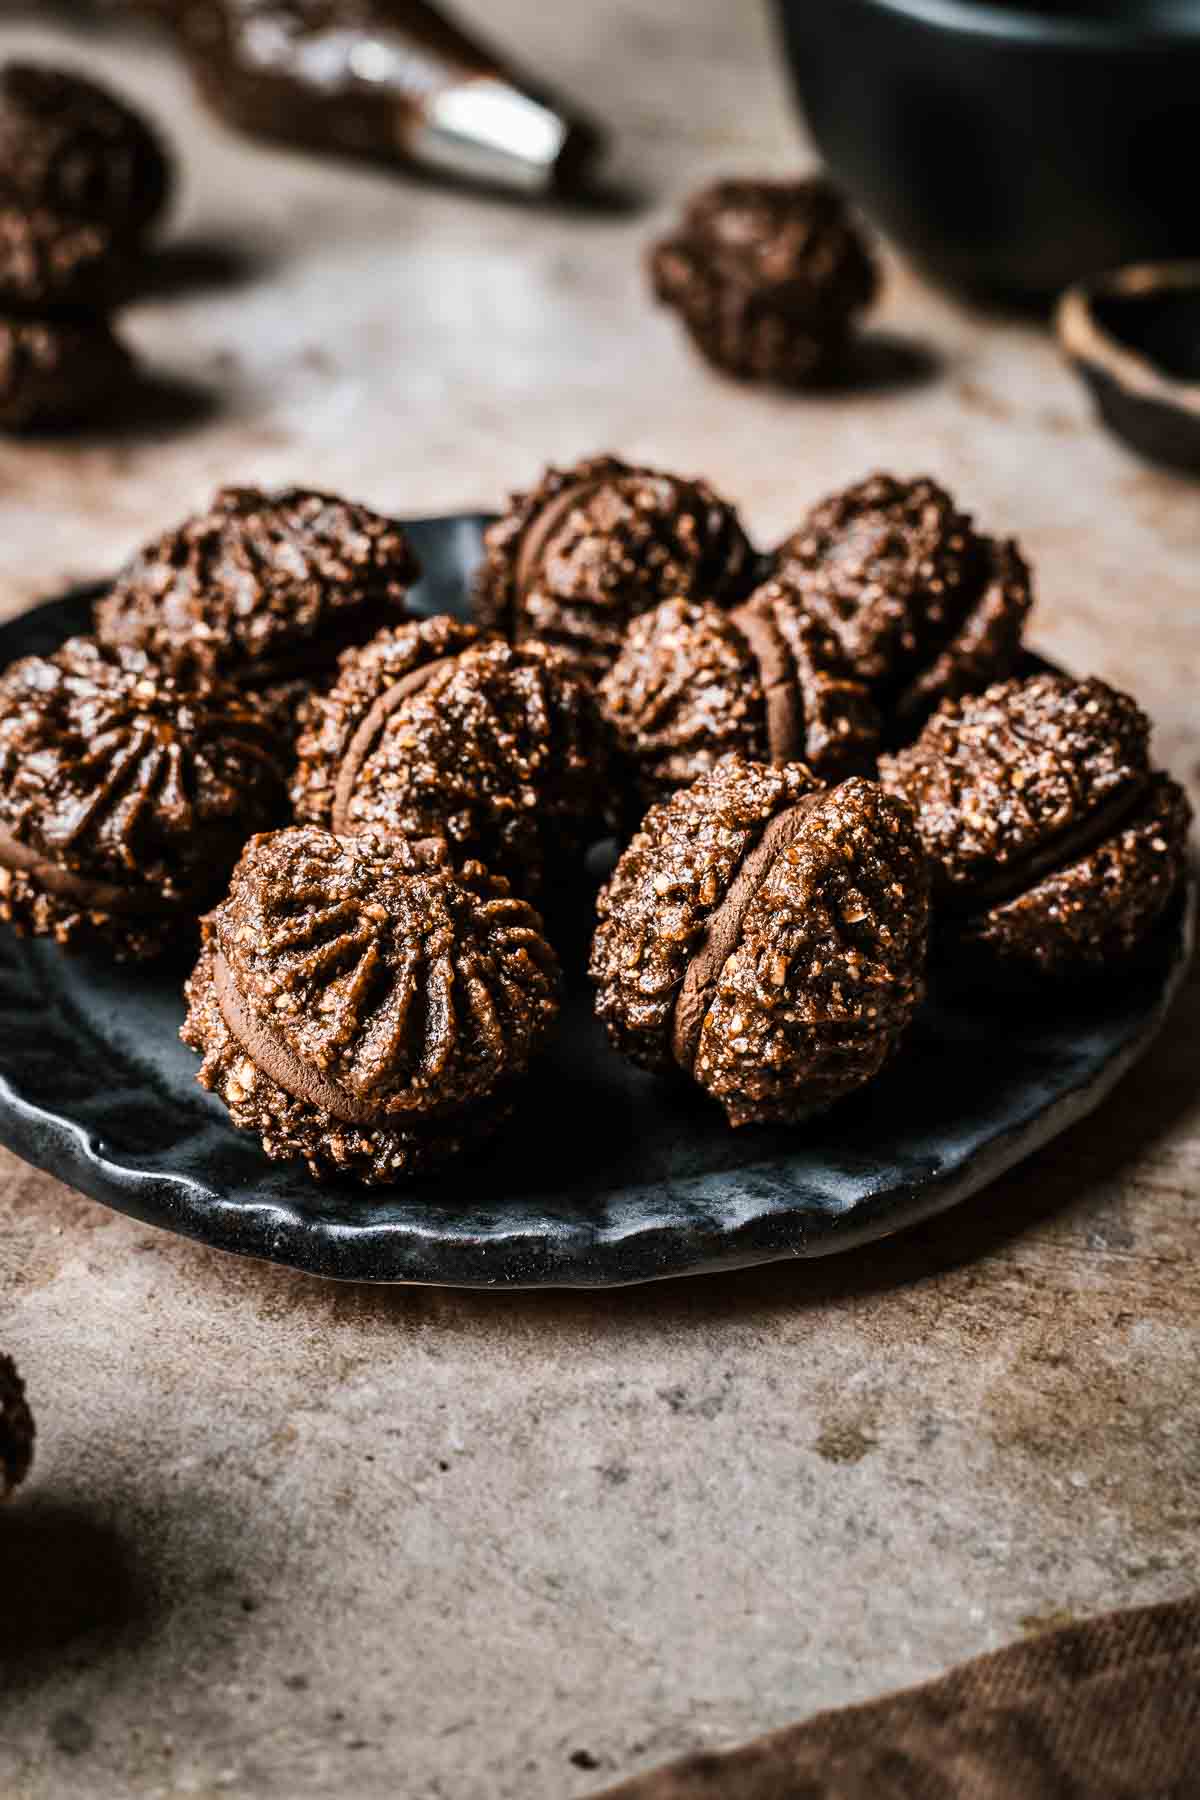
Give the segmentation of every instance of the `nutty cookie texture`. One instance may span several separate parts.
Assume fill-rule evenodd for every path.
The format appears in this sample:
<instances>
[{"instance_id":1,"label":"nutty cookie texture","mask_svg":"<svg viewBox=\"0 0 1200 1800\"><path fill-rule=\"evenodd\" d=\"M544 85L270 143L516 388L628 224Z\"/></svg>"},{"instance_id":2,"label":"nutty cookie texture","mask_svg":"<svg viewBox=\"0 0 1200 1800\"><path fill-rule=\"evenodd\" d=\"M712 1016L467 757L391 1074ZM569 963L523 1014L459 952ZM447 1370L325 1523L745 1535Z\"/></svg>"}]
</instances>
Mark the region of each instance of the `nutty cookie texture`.
<instances>
[{"instance_id":1,"label":"nutty cookie texture","mask_svg":"<svg viewBox=\"0 0 1200 1800\"><path fill-rule=\"evenodd\" d=\"M80 424L97 417L115 404L134 379L133 360L103 317L81 315L34 321L0 310L0 430L20 432Z\"/></svg>"},{"instance_id":2,"label":"nutty cookie texture","mask_svg":"<svg viewBox=\"0 0 1200 1800\"><path fill-rule=\"evenodd\" d=\"M71 220L107 226L117 237L132 238L144 232L163 210L170 184L169 165L158 137L139 114L105 88L71 72L38 64L9 62L0 67L0 196L28 209L41 208Z\"/></svg>"},{"instance_id":3,"label":"nutty cookie texture","mask_svg":"<svg viewBox=\"0 0 1200 1800\"><path fill-rule=\"evenodd\" d=\"M26 1477L32 1462L35 1433L34 1421L26 1399L24 1384L11 1358L0 1352L0 1500L6 1499Z\"/></svg>"},{"instance_id":4,"label":"nutty cookie texture","mask_svg":"<svg viewBox=\"0 0 1200 1800\"><path fill-rule=\"evenodd\" d=\"M679 229L652 249L648 264L656 299L677 312L699 351L711 364L739 378L790 387L821 384L842 370L856 320L875 298L879 287L878 271L840 193L824 177L797 181L723 180L700 192L688 205Z\"/></svg>"},{"instance_id":5,"label":"nutty cookie texture","mask_svg":"<svg viewBox=\"0 0 1200 1800\"><path fill-rule=\"evenodd\" d=\"M701 480L689 480L630 465L612 456L597 456L564 470L549 468L536 488L512 496L508 512L485 533L485 557L476 579L475 610L479 622L519 643L531 636L561 648L589 675L602 675L619 652L627 622L669 597L698 598L730 605L747 594L756 576L756 559L734 509Z\"/></svg>"},{"instance_id":6,"label":"nutty cookie texture","mask_svg":"<svg viewBox=\"0 0 1200 1800\"><path fill-rule=\"evenodd\" d=\"M1137 947L1163 912L1184 878L1190 807L1180 786L1149 763L1149 722L1132 699L1101 682L1043 673L1028 680L996 684L981 695L943 704L911 747L880 759L880 779L887 790L909 802L934 869L935 905L951 931L1001 967L1041 977L1071 977L1101 970Z\"/></svg>"},{"instance_id":7,"label":"nutty cookie texture","mask_svg":"<svg viewBox=\"0 0 1200 1800\"><path fill-rule=\"evenodd\" d=\"M911 735L941 699L979 690L1012 671L1032 601L1031 574L1016 545L980 535L945 490L926 477L908 481L878 473L818 504L776 554L776 573L796 589L809 613L833 633L856 672L865 680L897 736Z\"/></svg>"},{"instance_id":8,"label":"nutty cookie texture","mask_svg":"<svg viewBox=\"0 0 1200 1800\"><path fill-rule=\"evenodd\" d=\"M286 802L283 771L263 709L235 690L206 683L186 690L139 651L114 650L78 636L48 657L26 657L0 674L0 916L23 933L50 936L69 948L101 948L123 961L161 952L219 891L248 834L275 823Z\"/></svg>"},{"instance_id":9,"label":"nutty cookie texture","mask_svg":"<svg viewBox=\"0 0 1200 1800\"><path fill-rule=\"evenodd\" d=\"M29 209L6 204L0 198L0 307L31 314L55 315L64 309L102 309L112 303L126 275L124 260L116 250L110 229L102 224L67 220L43 208Z\"/></svg>"},{"instance_id":10,"label":"nutty cookie texture","mask_svg":"<svg viewBox=\"0 0 1200 1800\"><path fill-rule=\"evenodd\" d=\"M785 583L770 581L741 606L728 613L710 602L672 599L632 622L623 650L599 688L600 703L645 804L689 783L731 750L775 765L801 759L823 781L869 769L878 746L879 718L865 684L856 677L832 633L807 615L796 594Z\"/></svg>"},{"instance_id":11,"label":"nutty cookie texture","mask_svg":"<svg viewBox=\"0 0 1200 1800\"><path fill-rule=\"evenodd\" d=\"M516 645L443 615L381 633L370 644L342 656L338 679L327 693L313 696L305 709L292 794L296 817L350 835L367 832L390 839L441 837L455 860L477 859L511 880L516 891L533 896L601 833L611 794L607 733L588 684L559 653L533 640Z\"/></svg>"},{"instance_id":12,"label":"nutty cookie texture","mask_svg":"<svg viewBox=\"0 0 1200 1800\"><path fill-rule=\"evenodd\" d=\"M297 488L270 494L252 486L219 489L207 510L191 517L139 550L95 609L95 630L104 643L140 647L179 675L227 679L285 702L297 700L314 680L334 673L338 653L348 645L364 642L384 625L406 616L405 601L420 566L399 524L366 508L325 493Z\"/></svg>"},{"instance_id":13,"label":"nutty cookie texture","mask_svg":"<svg viewBox=\"0 0 1200 1800\"><path fill-rule=\"evenodd\" d=\"M597 989L596 1008L616 1049L652 1072L682 1071L722 1105L731 1124L798 1121L870 1080L893 1053L922 998L929 911L927 865L907 807L861 777L826 789L798 762L775 768L730 754L690 786L651 808L599 898L590 972Z\"/></svg>"},{"instance_id":14,"label":"nutty cookie texture","mask_svg":"<svg viewBox=\"0 0 1200 1800\"><path fill-rule=\"evenodd\" d=\"M190 1008L180 1035L205 1058L197 1079L226 1103L236 1126L257 1133L269 1158L304 1159L315 1178L343 1175L368 1184L397 1181L432 1169L492 1135L510 1110L518 1082L556 1024L560 973L536 912L476 863L452 871L440 845L343 838L306 825L259 836L247 845L224 902L204 921L204 948L186 990Z\"/></svg>"}]
</instances>

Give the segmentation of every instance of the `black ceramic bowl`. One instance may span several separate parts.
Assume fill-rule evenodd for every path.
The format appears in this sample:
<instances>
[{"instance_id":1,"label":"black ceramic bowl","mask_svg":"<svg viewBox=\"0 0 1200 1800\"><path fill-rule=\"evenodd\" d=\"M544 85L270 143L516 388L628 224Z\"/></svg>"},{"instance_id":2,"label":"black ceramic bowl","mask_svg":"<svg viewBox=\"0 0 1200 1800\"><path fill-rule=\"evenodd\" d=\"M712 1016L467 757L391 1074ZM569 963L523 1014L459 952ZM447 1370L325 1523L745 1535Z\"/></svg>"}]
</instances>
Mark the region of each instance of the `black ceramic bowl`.
<instances>
[{"instance_id":1,"label":"black ceramic bowl","mask_svg":"<svg viewBox=\"0 0 1200 1800\"><path fill-rule=\"evenodd\" d=\"M1082 277L1124 263L1200 254L1200 214L1192 179L1200 136L1200 4L1195 0L1043 0L1018 6L979 0L776 0L794 80L815 139L831 170L869 215L925 269L951 285L1002 299L1039 302Z\"/></svg>"}]
</instances>

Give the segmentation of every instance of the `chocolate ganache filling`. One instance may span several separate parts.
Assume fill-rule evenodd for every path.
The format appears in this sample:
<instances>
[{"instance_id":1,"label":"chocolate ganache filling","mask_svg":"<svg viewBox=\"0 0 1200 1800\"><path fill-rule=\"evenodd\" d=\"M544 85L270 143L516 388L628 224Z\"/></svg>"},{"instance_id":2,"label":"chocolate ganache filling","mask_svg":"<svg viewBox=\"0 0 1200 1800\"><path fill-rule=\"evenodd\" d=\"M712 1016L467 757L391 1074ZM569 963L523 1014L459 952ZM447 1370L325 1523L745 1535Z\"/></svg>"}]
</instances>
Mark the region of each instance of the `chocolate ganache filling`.
<instances>
[{"instance_id":1,"label":"chocolate ganache filling","mask_svg":"<svg viewBox=\"0 0 1200 1800\"><path fill-rule=\"evenodd\" d=\"M442 669L454 662L454 657L442 657L410 671L388 689L375 701L354 732L338 770L331 816L331 830L338 835L350 835L349 810L362 768L378 743L388 720L409 698L423 690Z\"/></svg>"},{"instance_id":2,"label":"chocolate ganache filling","mask_svg":"<svg viewBox=\"0 0 1200 1800\"><path fill-rule=\"evenodd\" d=\"M973 913L1006 903L1033 887L1046 876L1084 858L1132 821L1145 797L1150 783L1150 775L1143 775L1119 791L1078 822L1051 836L1042 846L1013 863L982 884L951 893L948 903L958 913Z\"/></svg>"},{"instance_id":3,"label":"chocolate ganache filling","mask_svg":"<svg viewBox=\"0 0 1200 1800\"><path fill-rule=\"evenodd\" d=\"M0 866L14 872L28 874L44 889L58 898L77 904L88 911L112 913L160 913L165 908L161 893L82 875L44 855L16 838L8 828L0 823Z\"/></svg>"},{"instance_id":4,"label":"chocolate ganache filling","mask_svg":"<svg viewBox=\"0 0 1200 1800\"><path fill-rule=\"evenodd\" d=\"M768 822L757 844L747 853L723 900L708 918L704 939L688 966L675 1004L671 1029L671 1052L676 1063L687 1075L693 1073L703 1025L723 969L739 943L746 915L779 856L786 854L798 837L809 815L827 795L824 789L809 795Z\"/></svg>"},{"instance_id":5,"label":"chocolate ganache filling","mask_svg":"<svg viewBox=\"0 0 1200 1800\"><path fill-rule=\"evenodd\" d=\"M776 621L772 607L752 600L729 615L745 639L759 670L765 705L768 761L779 764L803 757L805 752L805 723L802 697L798 677L791 654Z\"/></svg>"},{"instance_id":6,"label":"chocolate ganache filling","mask_svg":"<svg viewBox=\"0 0 1200 1800\"><path fill-rule=\"evenodd\" d=\"M381 1109L370 1101L358 1097L300 1059L275 1031L255 1016L238 987L232 971L222 952L215 950L212 961L213 988L225 1026L260 1070L292 1097L309 1104L348 1124L368 1125L378 1120Z\"/></svg>"},{"instance_id":7,"label":"chocolate ganache filling","mask_svg":"<svg viewBox=\"0 0 1200 1800\"><path fill-rule=\"evenodd\" d=\"M609 475L592 480L571 483L536 513L522 535L514 569L514 583L518 600L524 599L534 587L541 572L547 550L554 534L575 507L620 478ZM519 632L522 624L519 618L516 622Z\"/></svg>"}]
</instances>

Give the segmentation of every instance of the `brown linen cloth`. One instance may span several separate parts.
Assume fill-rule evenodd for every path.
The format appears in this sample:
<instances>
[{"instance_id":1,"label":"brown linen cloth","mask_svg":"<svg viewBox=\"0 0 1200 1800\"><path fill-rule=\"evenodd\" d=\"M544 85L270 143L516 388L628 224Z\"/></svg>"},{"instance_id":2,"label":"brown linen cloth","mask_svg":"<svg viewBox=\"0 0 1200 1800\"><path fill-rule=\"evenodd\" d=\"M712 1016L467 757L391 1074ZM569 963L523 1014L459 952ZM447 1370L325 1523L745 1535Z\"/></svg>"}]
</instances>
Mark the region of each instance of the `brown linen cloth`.
<instances>
[{"instance_id":1,"label":"brown linen cloth","mask_svg":"<svg viewBox=\"0 0 1200 1800\"><path fill-rule=\"evenodd\" d=\"M608 1790L596 1800L1200 1800L1200 1595L1181 1602L1109 1615L1033 1638L960 1666L936 1681L865 1704L819 1715L728 1753L699 1753Z\"/></svg>"}]
</instances>

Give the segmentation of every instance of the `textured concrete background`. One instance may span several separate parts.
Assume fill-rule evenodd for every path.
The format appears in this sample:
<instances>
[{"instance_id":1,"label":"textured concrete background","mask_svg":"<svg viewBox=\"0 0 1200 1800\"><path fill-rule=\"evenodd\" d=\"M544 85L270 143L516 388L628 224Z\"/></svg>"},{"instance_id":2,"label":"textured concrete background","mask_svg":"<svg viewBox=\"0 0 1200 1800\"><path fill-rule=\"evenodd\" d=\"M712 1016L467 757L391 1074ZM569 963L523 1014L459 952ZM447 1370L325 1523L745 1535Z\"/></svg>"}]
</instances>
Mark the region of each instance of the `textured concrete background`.
<instances>
[{"instance_id":1,"label":"textured concrete background","mask_svg":"<svg viewBox=\"0 0 1200 1800\"><path fill-rule=\"evenodd\" d=\"M1194 1077L1200 989L1193 983L1159 1045L1101 1114L953 1217L850 1260L594 1297L491 1297L333 1287L215 1255L110 1214L0 1154L0 1342L21 1359L42 1426L34 1482L0 1520L0 1793L18 1800L141 1800L171 1794L271 1800L558 1800L691 1746L721 1745L829 1703L867 1696L1065 1616L1183 1593L1198 1567L1200 1111ZM607 446L713 476L768 539L820 493L877 465L938 473L991 528L1020 533L1041 575L1037 641L1068 663L1128 681L1158 718L1161 755L1197 790L1196 489L1140 467L1092 427L1084 400L1043 335L964 312L896 270L878 323L936 354L936 379L820 402L748 394L704 372L646 300L637 255L683 190L712 170L792 168L805 161L758 8L719 0L476 0L462 8L517 45L536 29L538 62L615 123L645 207L595 216L543 213L245 147L194 110L178 73L151 48L7 24L0 47L59 52L118 81L158 113L179 145L184 184L156 297L130 313L129 334L161 376L157 398L115 439L0 447L0 609L104 570L227 478L324 482L403 513L490 503L543 462Z\"/></svg>"}]
</instances>

